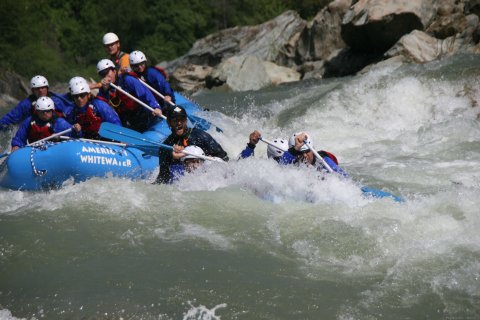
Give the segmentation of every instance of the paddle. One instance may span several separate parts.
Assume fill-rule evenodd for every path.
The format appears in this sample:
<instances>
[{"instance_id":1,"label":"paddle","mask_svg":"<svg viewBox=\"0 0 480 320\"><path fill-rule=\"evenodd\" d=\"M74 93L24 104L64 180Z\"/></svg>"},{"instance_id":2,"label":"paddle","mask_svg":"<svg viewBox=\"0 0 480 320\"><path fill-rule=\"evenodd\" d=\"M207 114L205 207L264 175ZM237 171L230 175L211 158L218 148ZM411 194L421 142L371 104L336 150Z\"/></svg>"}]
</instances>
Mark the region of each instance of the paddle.
<instances>
[{"instance_id":1,"label":"paddle","mask_svg":"<svg viewBox=\"0 0 480 320\"><path fill-rule=\"evenodd\" d=\"M120 87L114 84L115 83L110 83L110 85L114 88L127 96L148 110L153 112L154 110L154 109L143 102L129 93L124 90ZM159 116L163 118L163 119L167 119L166 118L163 114Z\"/></svg>"},{"instance_id":2,"label":"paddle","mask_svg":"<svg viewBox=\"0 0 480 320\"><path fill-rule=\"evenodd\" d=\"M72 129L73 128L68 128L70 129L67 129L58 133L53 134L50 136L26 145L27 146L35 146L43 143L44 142L60 136L71 131ZM7 156L11 154L11 152L9 151L1 154L0 155L0 159Z\"/></svg>"},{"instance_id":3,"label":"paddle","mask_svg":"<svg viewBox=\"0 0 480 320\"><path fill-rule=\"evenodd\" d=\"M127 147L128 145L124 143L115 142L100 140L90 139L82 138L76 139L71 137L65 136L60 136L60 139L67 140L82 141L87 142L91 142L101 144L106 144L119 146L123 147Z\"/></svg>"},{"instance_id":4,"label":"paddle","mask_svg":"<svg viewBox=\"0 0 480 320\"><path fill-rule=\"evenodd\" d=\"M72 131L72 128L70 128L65 130L51 135L47 137L40 140L36 141L32 143L27 144L26 146L34 146L40 144L44 142L60 136L69 132Z\"/></svg>"},{"instance_id":5,"label":"paddle","mask_svg":"<svg viewBox=\"0 0 480 320\"><path fill-rule=\"evenodd\" d=\"M168 145L157 142L144 137L142 134L136 131L113 124L105 122L100 125L99 134L105 138L118 141L122 141L133 147L137 148L146 152L153 155L158 155L159 148L162 148L173 151L173 147ZM191 155L198 158L205 160L219 162L225 162L218 158L213 157L196 155L188 152L183 151L184 154Z\"/></svg>"},{"instance_id":6,"label":"paddle","mask_svg":"<svg viewBox=\"0 0 480 320\"><path fill-rule=\"evenodd\" d=\"M187 112L187 116L196 126L205 131L209 129L211 125L211 123L204 119L193 115L188 113ZM146 87L159 97L172 106L176 106L176 104L169 100L166 100L166 97L162 94L156 90L145 81L139 78L140 82ZM216 126L216 131L219 132L223 132L223 130L217 127Z\"/></svg>"}]
</instances>

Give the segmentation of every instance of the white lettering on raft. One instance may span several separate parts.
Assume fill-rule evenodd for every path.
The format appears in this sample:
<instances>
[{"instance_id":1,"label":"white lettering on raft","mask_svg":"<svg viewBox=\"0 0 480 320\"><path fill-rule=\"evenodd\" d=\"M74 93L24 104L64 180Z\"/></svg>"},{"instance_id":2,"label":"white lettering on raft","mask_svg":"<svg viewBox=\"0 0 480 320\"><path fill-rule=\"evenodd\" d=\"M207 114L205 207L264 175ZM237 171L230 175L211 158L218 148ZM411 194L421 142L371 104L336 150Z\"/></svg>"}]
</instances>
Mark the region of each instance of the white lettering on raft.
<instances>
[{"instance_id":1,"label":"white lettering on raft","mask_svg":"<svg viewBox=\"0 0 480 320\"><path fill-rule=\"evenodd\" d=\"M92 147L82 146L82 152L92 153L99 154L115 155L117 153L113 150L108 148L96 147Z\"/></svg>"},{"instance_id":2,"label":"white lettering on raft","mask_svg":"<svg viewBox=\"0 0 480 320\"><path fill-rule=\"evenodd\" d=\"M81 162L84 163L92 164L109 165L113 166L130 167L132 166L131 160L127 159L123 161L118 160L115 158L102 156L86 155L80 155ZM95 148L98 149L104 149L102 148Z\"/></svg>"}]
</instances>

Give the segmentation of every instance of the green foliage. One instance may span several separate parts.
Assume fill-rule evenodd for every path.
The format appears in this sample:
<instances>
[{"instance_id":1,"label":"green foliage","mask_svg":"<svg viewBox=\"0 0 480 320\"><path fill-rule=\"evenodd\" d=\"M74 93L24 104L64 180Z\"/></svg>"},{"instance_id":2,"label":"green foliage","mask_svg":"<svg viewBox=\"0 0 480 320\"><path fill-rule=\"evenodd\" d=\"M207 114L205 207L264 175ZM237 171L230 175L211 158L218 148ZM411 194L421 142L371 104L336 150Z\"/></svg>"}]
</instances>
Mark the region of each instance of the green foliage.
<instances>
[{"instance_id":1,"label":"green foliage","mask_svg":"<svg viewBox=\"0 0 480 320\"><path fill-rule=\"evenodd\" d=\"M36 74L43 74L51 81L67 81L70 77L80 74L87 77L96 77L95 66L98 61L106 56L101 40L105 32L114 32L120 36L123 51L143 50L153 63L170 60L186 53L191 47L195 40L216 31L237 25L252 25L261 23L271 19L287 10L296 10L305 18L312 18L328 1L314 0L166 0L159 1L153 0L83 0L3 0L0 9L0 67L10 69L28 78Z\"/></svg>"}]
</instances>

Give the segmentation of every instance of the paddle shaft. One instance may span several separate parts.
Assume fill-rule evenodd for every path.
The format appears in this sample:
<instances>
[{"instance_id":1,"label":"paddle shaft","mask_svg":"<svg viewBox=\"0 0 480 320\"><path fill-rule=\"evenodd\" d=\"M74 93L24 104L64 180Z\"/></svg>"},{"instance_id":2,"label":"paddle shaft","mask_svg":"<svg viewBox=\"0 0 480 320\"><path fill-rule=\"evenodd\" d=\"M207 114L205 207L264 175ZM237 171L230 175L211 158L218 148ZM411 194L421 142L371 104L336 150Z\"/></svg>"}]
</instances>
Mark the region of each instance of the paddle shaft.
<instances>
[{"instance_id":1,"label":"paddle shaft","mask_svg":"<svg viewBox=\"0 0 480 320\"><path fill-rule=\"evenodd\" d=\"M306 146L312 151L314 155L330 173L334 172L332 168L326 162L318 153L318 152L305 143ZM274 143L266 139L262 138L260 138L261 141L265 142L265 143L274 147L277 148L277 149L285 152L289 150L285 150Z\"/></svg>"},{"instance_id":2,"label":"paddle shaft","mask_svg":"<svg viewBox=\"0 0 480 320\"><path fill-rule=\"evenodd\" d=\"M129 138L132 140L146 143L148 145L143 147L150 147L154 146L164 148L173 151L173 147L165 144L150 140L142 136L142 134L136 132L130 129L108 123L103 123L100 129L100 133L106 138L117 140L122 140L117 136L121 136ZM191 155L195 157L210 161L220 162L224 162L223 160L212 157L196 155L191 153L182 151L184 154ZM130 143L127 145L141 149L142 145L137 143ZM108 135L107 133L113 133L115 136Z\"/></svg>"},{"instance_id":3,"label":"paddle shaft","mask_svg":"<svg viewBox=\"0 0 480 320\"><path fill-rule=\"evenodd\" d=\"M124 147L128 146L128 144L124 143L115 142L99 140L90 139L82 138L76 139L66 136L60 136L61 139L68 140L76 140L80 141L97 143L102 144L106 144L119 146Z\"/></svg>"},{"instance_id":4,"label":"paddle shaft","mask_svg":"<svg viewBox=\"0 0 480 320\"><path fill-rule=\"evenodd\" d=\"M277 145L269 140L266 139L262 137L260 137L260 140L265 143L279 150L285 152L289 150L287 150L282 148Z\"/></svg>"},{"instance_id":5,"label":"paddle shaft","mask_svg":"<svg viewBox=\"0 0 480 320\"><path fill-rule=\"evenodd\" d=\"M141 79L139 79L142 84L149 89L155 94L161 98L166 102L170 104L172 106L176 106L174 105L176 104L169 100L166 100L166 97L156 90L145 81Z\"/></svg>"},{"instance_id":6,"label":"paddle shaft","mask_svg":"<svg viewBox=\"0 0 480 320\"><path fill-rule=\"evenodd\" d=\"M310 147L305 140L304 144L309 150L313 152L314 155L322 164L330 173L333 173L334 171L323 158L319 155L317 151Z\"/></svg>"},{"instance_id":7,"label":"paddle shaft","mask_svg":"<svg viewBox=\"0 0 480 320\"><path fill-rule=\"evenodd\" d=\"M48 137L42 139L28 144L25 146L30 146L40 144L43 142L47 141L60 136L71 131L72 129L73 128L68 128L70 129L67 129L58 133L53 134Z\"/></svg>"},{"instance_id":8,"label":"paddle shaft","mask_svg":"<svg viewBox=\"0 0 480 320\"><path fill-rule=\"evenodd\" d=\"M154 109L143 102L129 93L124 90L120 87L112 83L109 84L114 88L127 96L148 110L153 112L154 110ZM164 119L166 119L166 118L162 113L161 117Z\"/></svg>"}]
</instances>

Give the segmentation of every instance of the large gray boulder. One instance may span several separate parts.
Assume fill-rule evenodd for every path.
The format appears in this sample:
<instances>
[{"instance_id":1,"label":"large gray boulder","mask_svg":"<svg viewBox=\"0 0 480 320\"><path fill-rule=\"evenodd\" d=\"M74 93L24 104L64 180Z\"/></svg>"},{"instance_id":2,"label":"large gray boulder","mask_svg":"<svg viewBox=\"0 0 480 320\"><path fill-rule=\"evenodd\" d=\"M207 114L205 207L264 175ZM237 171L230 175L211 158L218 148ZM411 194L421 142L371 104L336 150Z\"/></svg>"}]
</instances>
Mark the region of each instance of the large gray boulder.
<instances>
[{"instance_id":1,"label":"large gray boulder","mask_svg":"<svg viewBox=\"0 0 480 320\"><path fill-rule=\"evenodd\" d=\"M214 66L218 64L225 59L237 55L255 55L261 60L276 62L294 59L296 44L300 33L307 24L295 11L288 11L273 19L260 25L229 28L210 35L196 41L189 52L185 55L167 64L167 69L170 70L185 64L190 64Z\"/></svg>"},{"instance_id":2,"label":"large gray boulder","mask_svg":"<svg viewBox=\"0 0 480 320\"><path fill-rule=\"evenodd\" d=\"M462 38L450 37L443 40L435 38L422 31L415 30L409 34L402 37L385 55L388 58L398 56L402 56L406 62L424 63L454 54L459 51L459 50L464 43Z\"/></svg>"},{"instance_id":3,"label":"large gray boulder","mask_svg":"<svg viewBox=\"0 0 480 320\"><path fill-rule=\"evenodd\" d=\"M222 85L225 81L220 79L224 76L208 76L209 68L214 67L230 57L254 56L261 61L272 62L279 65L295 65L296 48L300 33L307 24L295 11L288 11L274 19L256 26L236 27L223 30L196 41L190 51L185 55L169 63L165 66L171 73L171 80L176 90L185 91L195 91L204 86L206 80L209 86ZM259 79L257 87L262 87ZM276 83L270 79L269 83ZM269 70L276 69L270 66ZM234 84L232 88L238 87ZM262 63L264 68L266 63Z\"/></svg>"},{"instance_id":4,"label":"large gray boulder","mask_svg":"<svg viewBox=\"0 0 480 320\"><path fill-rule=\"evenodd\" d=\"M344 15L348 10L353 0L335 0L326 7L317 13L313 20L304 29L300 36L297 47L297 60L301 63L312 61L324 60L337 50L345 47L346 45L341 36L341 22ZM308 63L307 66L312 64Z\"/></svg>"},{"instance_id":5,"label":"large gray boulder","mask_svg":"<svg viewBox=\"0 0 480 320\"><path fill-rule=\"evenodd\" d=\"M290 68L279 66L269 61L260 60L256 55L244 55L242 56L235 56L225 60L214 69L208 78L207 83L217 86L224 85L229 89L235 91L257 90L262 88L287 82L297 81L300 80L300 74Z\"/></svg>"},{"instance_id":6,"label":"large gray boulder","mask_svg":"<svg viewBox=\"0 0 480 320\"><path fill-rule=\"evenodd\" d=\"M360 0L352 6L348 12L346 13L342 22L342 37L349 47L356 51L367 52L377 52L382 53L388 50L392 46L404 35L409 33L413 30L423 30L430 24L434 17L436 12L435 1L427 0Z\"/></svg>"}]
</instances>

